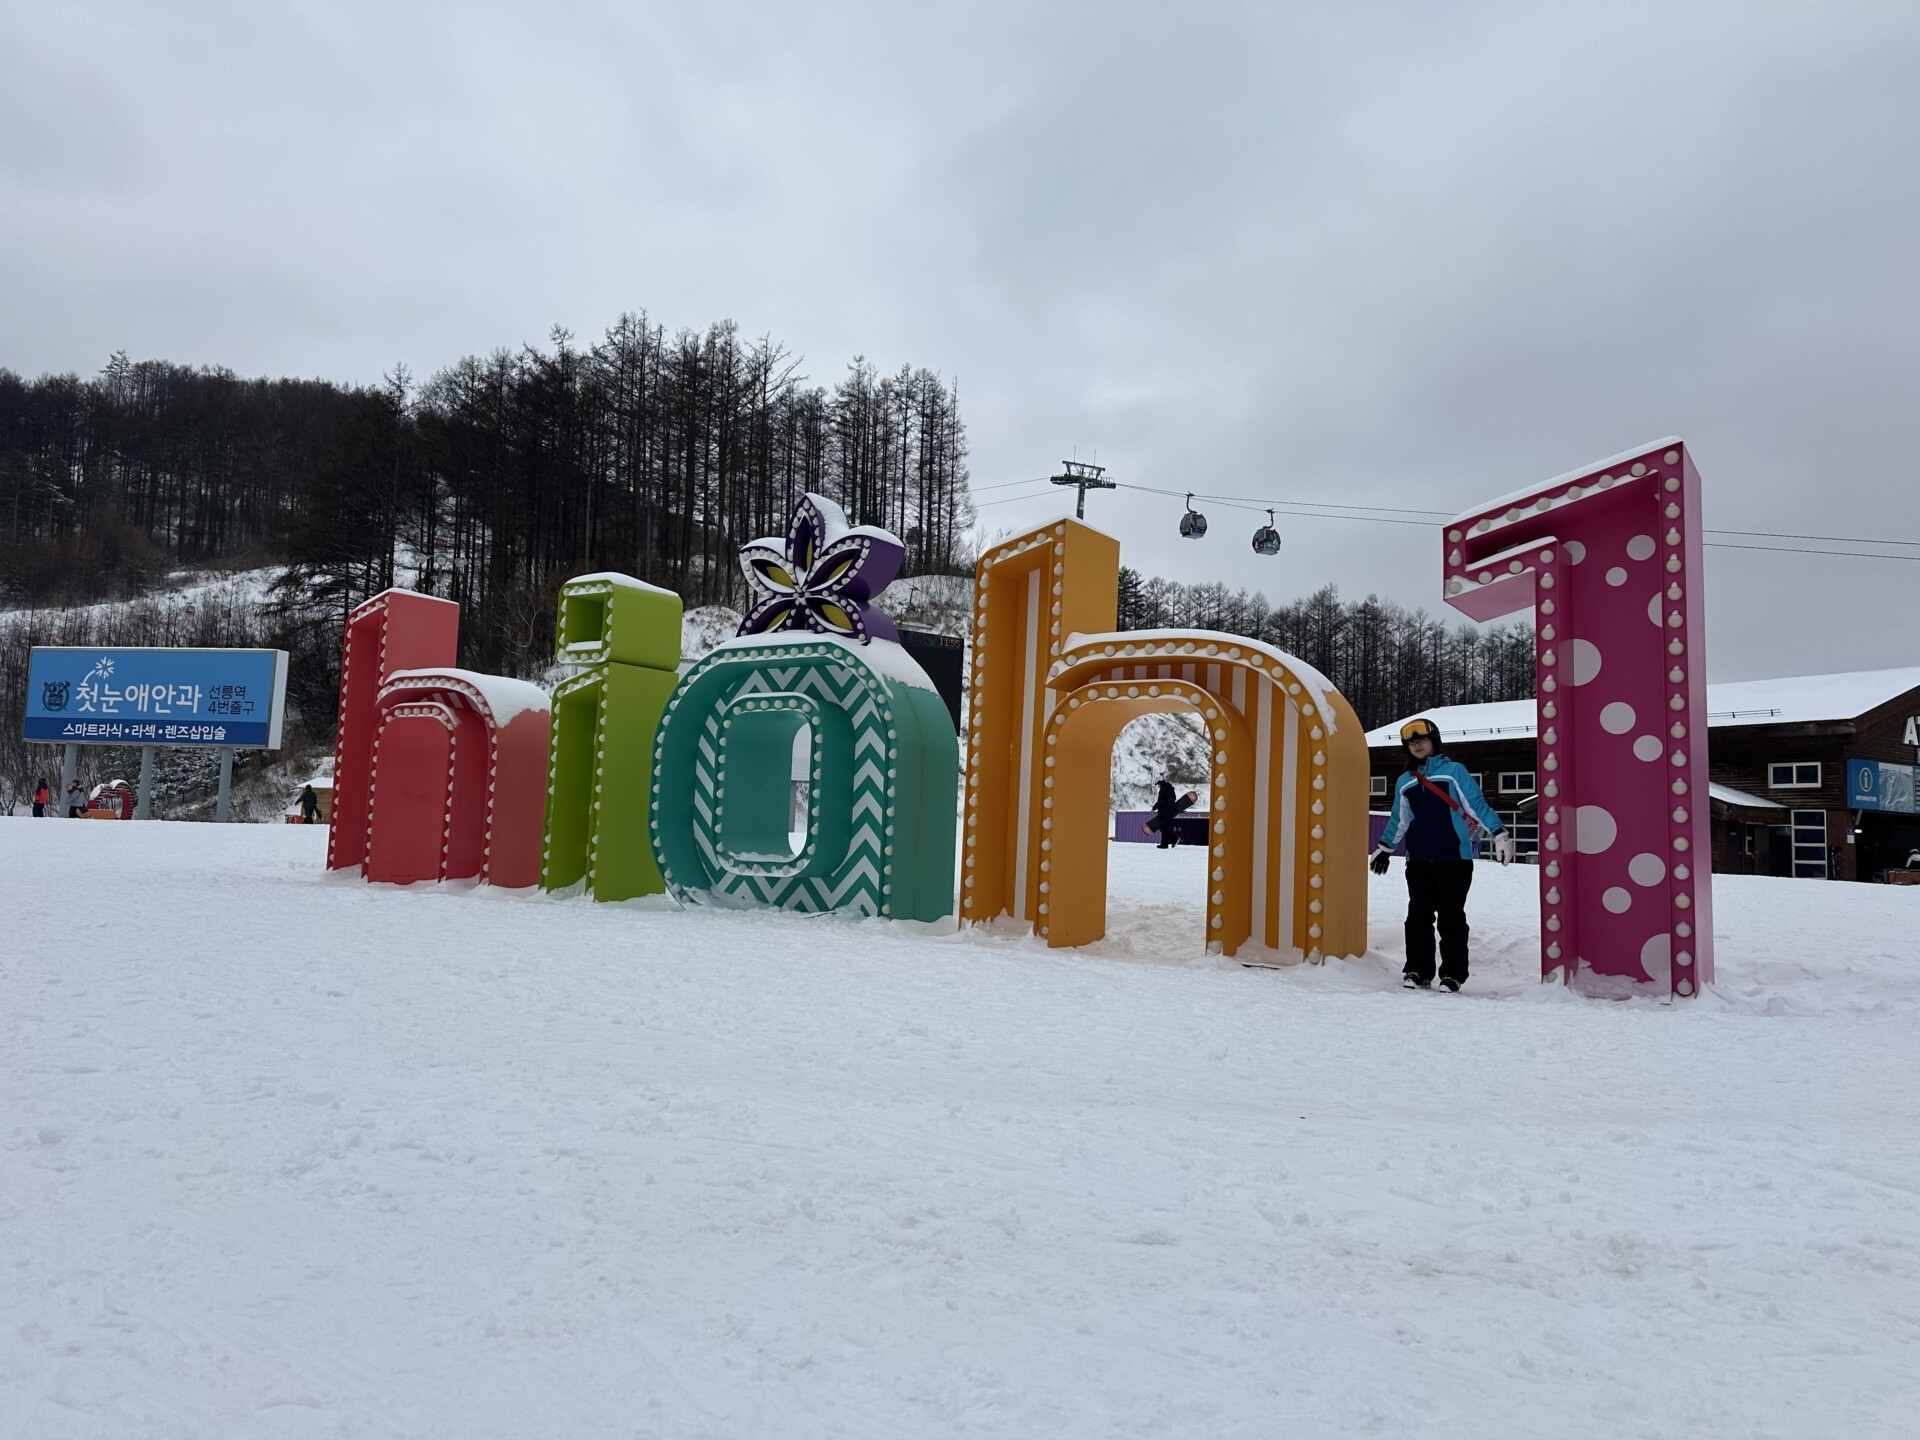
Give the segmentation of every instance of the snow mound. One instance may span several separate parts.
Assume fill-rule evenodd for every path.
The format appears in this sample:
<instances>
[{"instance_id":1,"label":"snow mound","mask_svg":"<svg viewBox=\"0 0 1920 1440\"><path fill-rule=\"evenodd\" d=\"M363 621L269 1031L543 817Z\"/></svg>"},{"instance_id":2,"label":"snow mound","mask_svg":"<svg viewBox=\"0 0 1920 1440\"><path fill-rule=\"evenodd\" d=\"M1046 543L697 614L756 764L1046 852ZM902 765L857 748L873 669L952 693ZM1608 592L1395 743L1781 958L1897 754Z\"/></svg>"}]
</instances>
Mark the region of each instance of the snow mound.
<instances>
[{"instance_id":1,"label":"snow mound","mask_svg":"<svg viewBox=\"0 0 1920 1440\"><path fill-rule=\"evenodd\" d=\"M683 667L704 657L720 644L732 638L737 632L742 616L742 612L723 606L706 606L684 611L682 623L681 658Z\"/></svg>"},{"instance_id":2,"label":"snow mound","mask_svg":"<svg viewBox=\"0 0 1920 1440\"><path fill-rule=\"evenodd\" d=\"M503 729L526 710L544 712L550 709L550 692L533 682L450 667L430 667L394 671L388 682L389 686L410 682L427 685L443 679L457 682L473 688L484 702L496 726Z\"/></svg>"},{"instance_id":3,"label":"snow mound","mask_svg":"<svg viewBox=\"0 0 1920 1440\"><path fill-rule=\"evenodd\" d=\"M936 687L920 665L896 642L876 638L863 642L828 633L808 631L784 632L736 636L713 648L734 651L772 650L796 645L827 646L840 649L881 677L918 689L934 691Z\"/></svg>"}]
</instances>

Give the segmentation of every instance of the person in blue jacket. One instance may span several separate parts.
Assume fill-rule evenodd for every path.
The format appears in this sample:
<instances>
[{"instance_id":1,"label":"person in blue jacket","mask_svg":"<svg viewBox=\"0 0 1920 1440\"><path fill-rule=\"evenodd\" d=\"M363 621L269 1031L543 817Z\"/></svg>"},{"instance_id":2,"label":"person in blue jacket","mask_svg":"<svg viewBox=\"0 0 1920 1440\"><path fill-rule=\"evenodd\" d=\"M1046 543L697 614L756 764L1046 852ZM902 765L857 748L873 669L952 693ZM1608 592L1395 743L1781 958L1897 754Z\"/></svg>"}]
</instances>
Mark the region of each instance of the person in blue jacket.
<instances>
[{"instance_id":1,"label":"person in blue jacket","mask_svg":"<svg viewBox=\"0 0 1920 1440\"><path fill-rule=\"evenodd\" d=\"M1442 988L1457 992L1467 979L1469 928L1463 907L1472 882L1476 833L1490 834L1494 856L1502 866L1514 859L1514 838L1490 809L1477 783L1463 767L1440 752L1441 734L1432 721L1423 717L1406 722L1399 735L1408 755L1408 769L1395 781L1387 826L1370 862L1374 874L1386 874L1392 849L1404 839L1409 904L1405 928L1406 950L1403 986L1428 989L1435 978L1435 930L1437 922L1440 955L1439 978Z\"/></svg>"}]
</instances>

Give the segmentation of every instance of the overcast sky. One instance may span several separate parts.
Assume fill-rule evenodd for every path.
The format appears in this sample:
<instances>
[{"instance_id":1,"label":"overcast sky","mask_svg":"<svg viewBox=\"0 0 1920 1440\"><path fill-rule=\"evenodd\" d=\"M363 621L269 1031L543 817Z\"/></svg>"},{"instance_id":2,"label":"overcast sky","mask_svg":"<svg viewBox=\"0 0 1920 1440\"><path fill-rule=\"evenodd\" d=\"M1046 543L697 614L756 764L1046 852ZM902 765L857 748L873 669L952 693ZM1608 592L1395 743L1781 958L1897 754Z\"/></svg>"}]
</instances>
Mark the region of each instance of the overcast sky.
<instances>
[{"instance_id":1,"label":"overcast sky","mask_svg":"<svg viewBox=\"0 0 1920 1440\"><path fill-rule=\"evenodd\" d=\"M1710 527L1920 538L1920 3L1370 4L682 5L37 4L0 0L0 367L94 373L112 353L363 382L404 361L421 378L463 355L540 339L557 323L590 340L622 311L644 309L671 328L729 318L802 354L813 379L832 384L852 355L931 367L959 380L976 487L1047 474L1075 453L1138 485L1452 511L1670 433L1688 439L1704 478ZM1920 563L1708 550L1710 673L1717 680L1920 662ZM1418 528L1282 517L1283 555L1251 555L1253 517L1216 508L1206 542L1175 538L1180 502L1122 492L1092 497L1090 514L1143 572L1258 586L1277 604L1327 583L1441 611L1439 536ZM992 528L1021 528L1070 510L1071 491L981 509Z\"/></svg>"}]
</instances>

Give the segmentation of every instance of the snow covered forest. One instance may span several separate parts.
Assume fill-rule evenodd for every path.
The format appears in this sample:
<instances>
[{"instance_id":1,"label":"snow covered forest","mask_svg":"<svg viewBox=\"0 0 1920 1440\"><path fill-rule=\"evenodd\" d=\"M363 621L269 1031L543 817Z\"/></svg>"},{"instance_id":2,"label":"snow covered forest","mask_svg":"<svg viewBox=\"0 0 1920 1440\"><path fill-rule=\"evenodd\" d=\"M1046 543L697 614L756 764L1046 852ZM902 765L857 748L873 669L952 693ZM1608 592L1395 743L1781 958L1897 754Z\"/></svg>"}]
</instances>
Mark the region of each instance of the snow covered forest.
<instances>
[{"instance_id":1,"label":"snow covered forest","mask_svg":"<svg viewBox=\"0 0 1920 1440\"><path fill-rule=\"evenodd\" d=\"M413 556L416 583L463 604L472 664L509 668L530 659L559 582L586 569L617 568L678 590L691 605L738 602L743 584L733 553L746 540L782 531L796 496L809 489L829 494L864 521L893 529L909 546L908 574L969 569L966 442L955 389L931 371L906 365L887 376L859 357L831 390L809 381L798 360L772 338L744 340L731 322L671 334L642 314L626 314L589 347L556 328L546 345L464 358L419 385L398 368L378 387L341 386L322 380L260 379L116 355L97 377L50 376L31 382L0 370L0 567L19 601L95 600L111 586L129 594L164 571L242 556L291 564L288 599L333 610L394 583L397 556Z\"/></svg>"},{"instance_id":2,"label":"snow covered forest","mask_svg":"<svg viewBox=\"0 0 1920 1440\"><path fill-rule=\"evenodd\" d=\"M21 714L28 649L43 644L276 646L292 653L289 736L322 749L332 741L341 621L353 603L400 583L462 604L462 663L485 671L532 677L550 662L554 599L560 583L587 570L618 569L678 590L690 608L742 604L737 546L783 529L797 495L811 489L837 498L857 522L886 525L907 543L907 577L967 577L984 538L976 526L957 388L932 370L905 365L886 373L858 356L832 388L815 383L788 349L771 338L745 339L731 321L672 333L643 314L626 314L590 346L556 329L545 344L461 359L419 384L401 368L372 388L317 379L261 378L116 354L95 377L0 375L0 714ZM1118 597L1120 627L1193 626L1253 635L1299 656L1328 675L1371 725L1423 706L1525 696L1532 682L1531 631L1450 624L1374 596L1343 602L1331 585L1287 601L1214 583L1189 586L1123 570ZM910 623L960 634L967 621L966 579L928 579L900 613ZM0 804L36 763L10 725L0 730ZM245 577L237 587L213 584L223 572Z\"/></svg>"}]
</instances>

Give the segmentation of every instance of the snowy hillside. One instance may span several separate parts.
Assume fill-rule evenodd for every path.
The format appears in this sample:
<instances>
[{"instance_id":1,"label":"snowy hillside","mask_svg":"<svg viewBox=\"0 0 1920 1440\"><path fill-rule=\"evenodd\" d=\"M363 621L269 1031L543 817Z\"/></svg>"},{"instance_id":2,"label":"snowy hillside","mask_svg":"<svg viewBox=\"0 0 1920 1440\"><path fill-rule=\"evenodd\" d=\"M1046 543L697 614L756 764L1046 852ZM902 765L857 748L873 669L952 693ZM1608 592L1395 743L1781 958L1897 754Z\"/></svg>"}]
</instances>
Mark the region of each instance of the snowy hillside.
<instances>
[{"instance_id":1,"label":"snowy hillside","mask_svg":"<svg viewBox=\"0 0 1920 1440\"><path fill-rule=\"evenodd\" d=\"M12 608L0 609L0 621L36 614L69 616L79 620L123 619L140 613L172 618L174 625L190 624L207 610L250 610L263 603L284 571L281 566L239 571L217 570L182 570L168 575L151 593L134 599L102 601L84 605L61 607L57 610Z\"/></svg>"},{"instance_id":2,"label":"snowy hillside","mask_svg":"<svg viewBox=\"0 0 1920 1440\"><path fill-rule=\"evenodd\" d=\"M904 577L891 584L879 604L904 627L963 637L969 632L973 601L974 576L970 575L929 575Z\"/></svg>"},{"instance_id":3,"label":"snowy hillside","mask_svg":"<svg viewBox=\"0 0 1920 1440\"><path fill-rule=\"evenodd\" d=\"M1585 1002L1534 983L1534 871L1481 868L1473 892L1476 976L1460 997L1397 990L1400 876L1373 881L1375 954L1357 963L1263 971L1197 955L1203 856L1113 846L1109 940L1082 953L1048 952L1028 938L760 912L687 912L443 887L398 890L322 874L319 830L0 820L0 862L16 922L0 973L0 1435L52 1440L140 1437L1102 1437L1895 1437L1913 1433L1920 1175L1920 970L1911 957L1920 890L1724 877L1716 883L1722 987L1694 1004Z\"/></svg>"},{"instance_id":4,"label":"snowy hillside","mask_svg":"<svg viewBox=\"0 0 1920 1440\"><path fill-rule=\"evenodd\" d=\"M1145 715L1129 723L1117 737L1112 758L1110 807L1116 810L1150 809L1160 778L1171 778L1181 793L1191 790L1198 794L1197 807L1204 812L1210 800L1209 752L1205 732L1197 716L1187 713Z\"/></svg>"},{"instance_id":5,"label":"snowy hillside","mask_svg":"<svg viewBox=\"0 0 1920 1440\"><path fill-rule=\"evenodd\" d=\"M701 659L719 645L736 634L741 618L741 612L722 606L700 607L684 612L682 623L681 659L683 665Z\"/></svg>"}]
</instances>

